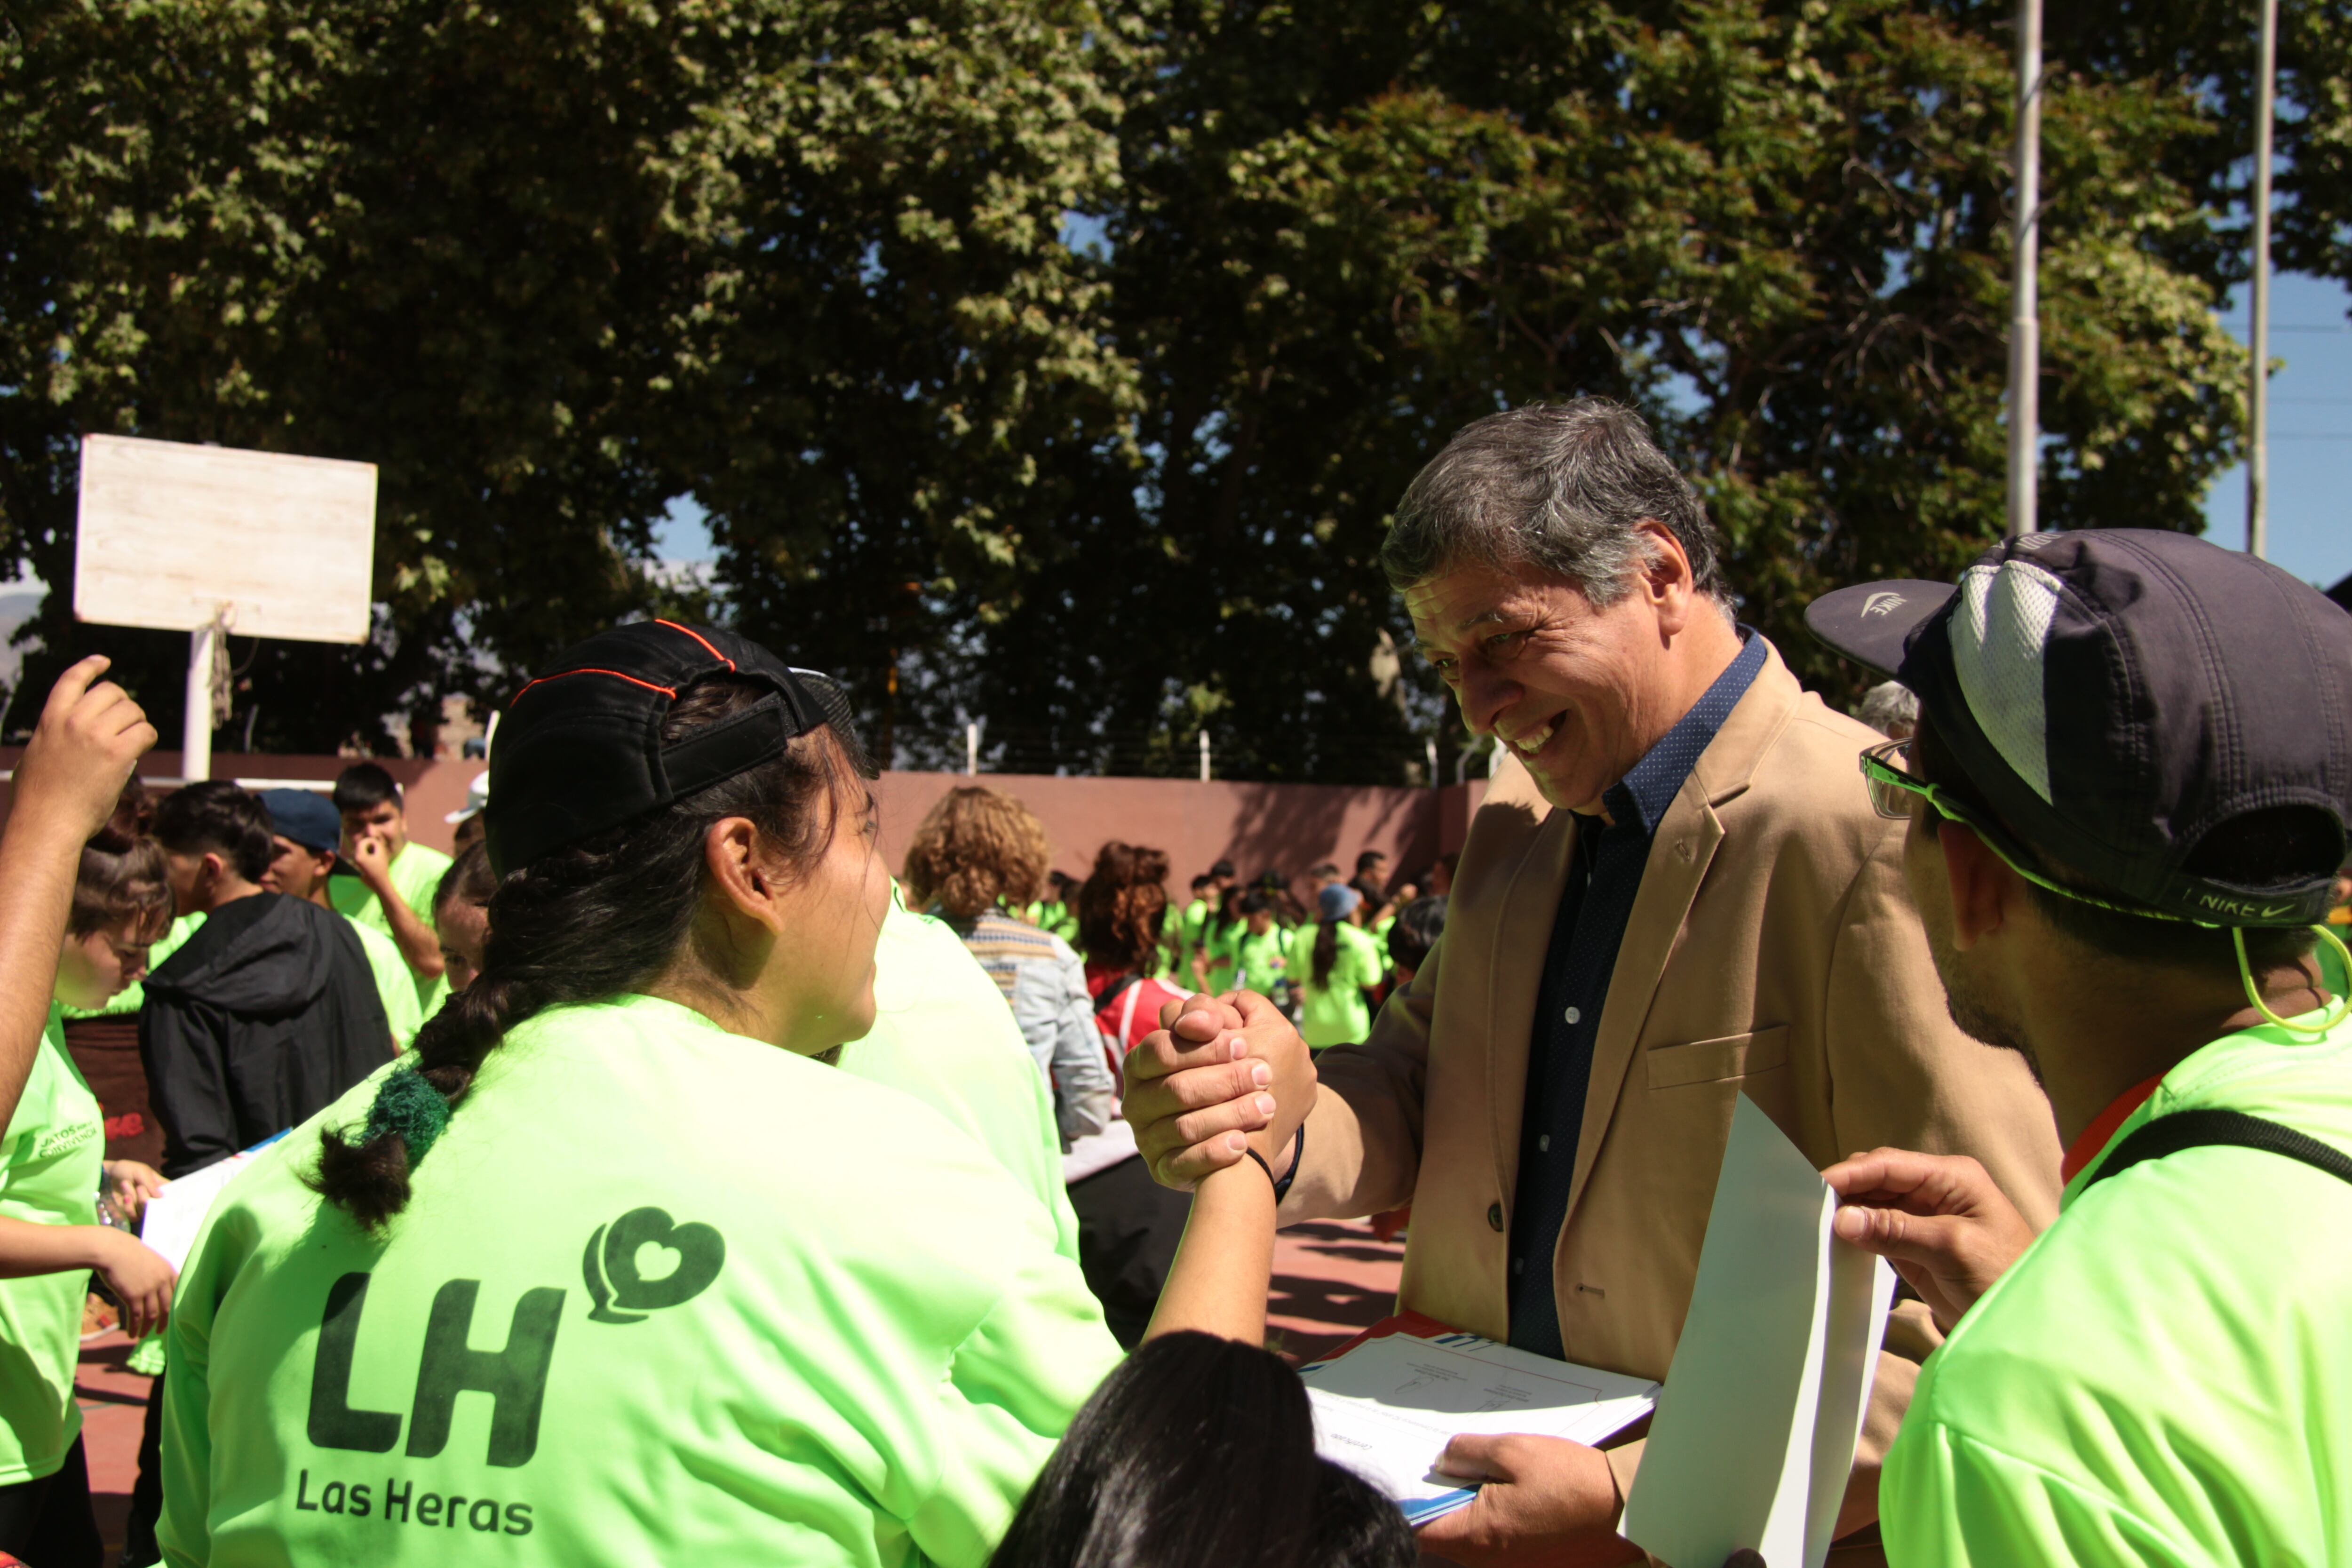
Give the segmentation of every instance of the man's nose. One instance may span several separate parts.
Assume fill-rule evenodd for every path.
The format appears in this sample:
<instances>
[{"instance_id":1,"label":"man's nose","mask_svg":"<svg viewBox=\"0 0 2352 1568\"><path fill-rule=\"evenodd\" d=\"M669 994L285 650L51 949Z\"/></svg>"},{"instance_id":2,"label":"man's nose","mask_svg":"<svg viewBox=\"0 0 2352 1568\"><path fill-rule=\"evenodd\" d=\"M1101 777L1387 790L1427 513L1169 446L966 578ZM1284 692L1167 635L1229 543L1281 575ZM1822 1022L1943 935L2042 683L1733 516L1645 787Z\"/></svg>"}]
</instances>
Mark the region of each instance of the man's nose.
<instances>
[{"instance_id":1,"label":"man's nose","mask_svg":"<svg viewBox=\"0 0 2352 1568\"><path fill-rule=\"evenodd\" d=\"M1456 689L1457 701L1468 732L1475 736L1494 733L1499 716L1522 695L1517 683L1487 672L1473 670L1464 673Z\"/></svg>"}]
</instances>

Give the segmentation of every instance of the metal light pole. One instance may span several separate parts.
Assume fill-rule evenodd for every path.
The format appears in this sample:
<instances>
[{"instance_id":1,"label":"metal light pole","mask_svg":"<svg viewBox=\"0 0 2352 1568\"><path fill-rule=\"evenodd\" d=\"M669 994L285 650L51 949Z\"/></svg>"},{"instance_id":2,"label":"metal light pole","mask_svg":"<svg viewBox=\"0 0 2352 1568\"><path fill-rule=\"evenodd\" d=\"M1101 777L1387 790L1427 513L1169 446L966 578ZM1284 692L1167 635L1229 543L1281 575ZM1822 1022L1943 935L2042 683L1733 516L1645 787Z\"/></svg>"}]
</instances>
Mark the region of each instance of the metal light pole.
<instances>
[{"instance_id":1,"label":"metal light pole","mask_svg":"<svg viewBox=\"0 0 2352 1568\"><path fill-rule=\"evenodd\" d=\"M2265 555L2267 525L2267 340L2269 319L2272 166L2277 10L2276 0L2262 0L2257 90L2248 411L2247 551L2258 558Z\"/></svg>"},{"instance_id":2,"label":"metal light pole","mask_svg":"<svg viewBox=\"0 0 2352 1568\"><path fill-rule=\"evenodd\" d=\"M2038 316L2037 247L2039 219L2039 147L2042 79L2041 0L2019 0L2018 86L2012 307L2010 351L2010 381L2006 533L2013 537L2035 531L2038 456Z\"/></svg>"}]
</instances>

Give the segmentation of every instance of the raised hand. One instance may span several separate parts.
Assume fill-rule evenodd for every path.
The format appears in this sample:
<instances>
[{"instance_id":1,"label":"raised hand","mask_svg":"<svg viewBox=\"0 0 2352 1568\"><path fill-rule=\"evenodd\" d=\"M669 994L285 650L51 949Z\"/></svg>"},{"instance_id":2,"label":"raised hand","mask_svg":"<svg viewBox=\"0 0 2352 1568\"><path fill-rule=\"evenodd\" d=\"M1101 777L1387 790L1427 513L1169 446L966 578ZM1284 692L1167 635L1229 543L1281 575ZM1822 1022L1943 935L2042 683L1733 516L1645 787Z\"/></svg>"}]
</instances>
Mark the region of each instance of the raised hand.
<instances>
[{"instance_id":1,"label":"raised hand","mask_svg":"<svg viewBox=\"0 0 2352 1568\"><path fill-rule=\"evenodd\" d=\"M1882 1148L1842 1161L1822 1173L1843 1202L1832 1223L1838 1237L1885 1258L1921 1297L1939 1328L1947 1332L2034 1239L2034 1232L1976 1159Z\"/></svg>"},{"instance_id":2,"label":"raised hand","mask_svg":"<svg viewBox=\"0 0 2352 1568\"><path fill-rule=\"evenodd\" d=\"M140 757L155 744L158 735L137 703L118 685L100 679L111 662L103 656L90 656L70 667L55 684L15 773L10 826L21 819L28 829L37 824L79 845L107 823Z\"/></svg>"}]
</instances>

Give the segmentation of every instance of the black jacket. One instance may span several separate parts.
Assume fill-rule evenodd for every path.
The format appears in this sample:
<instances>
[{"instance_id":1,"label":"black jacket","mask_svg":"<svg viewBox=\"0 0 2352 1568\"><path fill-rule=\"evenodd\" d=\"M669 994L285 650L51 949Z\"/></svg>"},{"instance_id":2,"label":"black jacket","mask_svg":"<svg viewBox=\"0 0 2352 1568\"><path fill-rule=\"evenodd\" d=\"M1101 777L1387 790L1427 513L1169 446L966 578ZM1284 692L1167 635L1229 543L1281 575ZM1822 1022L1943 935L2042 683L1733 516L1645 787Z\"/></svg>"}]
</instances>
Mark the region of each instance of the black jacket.
<instances>
[{"instance_id":1,"label":"black jacket","mask_svg":"<svg viewBox=\"0 0 2352 1568\"><path fill-rule=\"evenodd\" d=\"M184 945L146 978L139 1033L151 1103L165 1134L163 1174L174 1179L299 1125L393 1058L392 1037L367 958L344 916L284 894L263 892L221 906Z\"/></svg>"}]
</instances>

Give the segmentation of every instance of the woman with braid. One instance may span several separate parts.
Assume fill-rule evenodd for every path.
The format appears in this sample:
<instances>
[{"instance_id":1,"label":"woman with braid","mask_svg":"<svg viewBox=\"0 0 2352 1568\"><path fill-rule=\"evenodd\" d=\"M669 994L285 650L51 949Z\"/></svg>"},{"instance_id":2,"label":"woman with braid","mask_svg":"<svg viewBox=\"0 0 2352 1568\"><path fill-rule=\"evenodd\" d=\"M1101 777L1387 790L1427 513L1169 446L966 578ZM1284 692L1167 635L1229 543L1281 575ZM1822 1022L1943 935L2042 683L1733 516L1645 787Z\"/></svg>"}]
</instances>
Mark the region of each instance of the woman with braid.
<instances>
[{"instance_id":1,"label":"woman with braid","mask_svg":"<svg viewBox=\"0 0 2352 1568\"><path fill-rule=\"evenodd\" d=\"M522 689L500 725L486 833L496 887L481 973L422 1028L410 1053L258 1157L217 1202L188 1265L172 1321L163 1547L171 1564L285 1564L982 1563L1069 1417L1118 1356L1045 1211L968 1136L922 1104L827 1065L873 1023L874 949L888 895L863 759L838 688L729 634L652 621L599 634Z\"/></svg>"}]
</instances>

